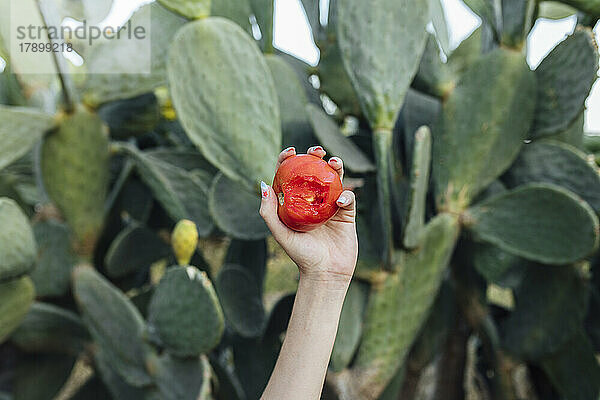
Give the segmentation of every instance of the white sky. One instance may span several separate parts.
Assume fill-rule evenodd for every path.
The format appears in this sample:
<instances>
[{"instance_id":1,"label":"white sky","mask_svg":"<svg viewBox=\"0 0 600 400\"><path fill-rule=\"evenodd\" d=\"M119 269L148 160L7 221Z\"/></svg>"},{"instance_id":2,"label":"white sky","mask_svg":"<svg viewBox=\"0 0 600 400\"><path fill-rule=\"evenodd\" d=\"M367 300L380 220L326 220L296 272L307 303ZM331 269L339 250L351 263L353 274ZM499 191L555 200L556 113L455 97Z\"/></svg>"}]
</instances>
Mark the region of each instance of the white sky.
<instances>
[{"instance_id":1,"label":"white sky","mask_svg":"<svg viewBox=\"0 0 600 400\"><path fill-rule=\"evenodd\" d=\"M276 47L287 52L291 53L313 65L317 65L319 54L311 36L309 27L298 0L275 0L275 11L274 42ZM538 20L528 39L528 63L534 69L548 52L567 35L573 32L575 25L575 17L558 21ZM442 0L447 20L450 37L451 47L455 47L474 30L479 26L480 21L461 0ZM600 134L600 79L594 86L591 94L587 101L585 128L587 132ZM151 2L153 0L115 0L110 14L104 23L116 27L126 21L129 15L142 4ZM600 44L600 24L595 29L596 36ZM0 70L4 68L0 58ZM328 3L328 0L319 0L323 3Z\"/></svg>"}]
</instances>

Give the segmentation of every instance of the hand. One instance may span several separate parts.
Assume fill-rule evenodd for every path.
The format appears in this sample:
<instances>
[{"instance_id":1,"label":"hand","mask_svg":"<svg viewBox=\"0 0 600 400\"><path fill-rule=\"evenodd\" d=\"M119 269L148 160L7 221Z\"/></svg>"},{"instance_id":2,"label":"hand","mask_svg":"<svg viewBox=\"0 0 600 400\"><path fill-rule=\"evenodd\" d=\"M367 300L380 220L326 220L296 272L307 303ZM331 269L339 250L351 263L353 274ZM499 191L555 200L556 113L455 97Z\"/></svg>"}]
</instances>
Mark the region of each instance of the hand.
<instances>
[{"instance_id":1,"label":"hand","mask_svg":"<svg viewBox=\"0 0 600 400\"><path fill-rule=\"evenodd\" d=\"M277 197L272 187L263 183L263 196L260 209L260 213L276 240L297 265L300 271L301 277L323 281L339 281L348 283L352 277L357 260L358 252L358 243L355 224L355 197L353 192L348 190L344 191L337 200L337 205L340 207L335 216L322 226L312 231L303 233L292 230L282 223L277 214ZM338 173L343 180L343 161L337 157L332 157L327 163ZM291 147L280 153L276 169L287 158L296 154L295 148ZM308 154L323 158L326 153L320 145L308 149Z\"/></svg>"}]
</instances>

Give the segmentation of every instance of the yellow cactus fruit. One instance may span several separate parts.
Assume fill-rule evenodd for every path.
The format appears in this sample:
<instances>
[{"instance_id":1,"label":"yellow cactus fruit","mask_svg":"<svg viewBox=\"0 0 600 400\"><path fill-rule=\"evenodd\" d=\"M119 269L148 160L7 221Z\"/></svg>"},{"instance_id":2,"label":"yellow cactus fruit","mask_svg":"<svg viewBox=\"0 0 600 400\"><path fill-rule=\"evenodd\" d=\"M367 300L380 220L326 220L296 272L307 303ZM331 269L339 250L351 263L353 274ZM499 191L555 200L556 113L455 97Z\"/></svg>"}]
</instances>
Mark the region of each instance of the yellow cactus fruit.
<instances>
[{"instance_id":1,"label":"yellow cactus fruit","mask_svg":"<svg viewBox=\"0 0 600 400\"><path fill-rule=\"evenodd\" d=\"M197 246L198 242L198 232L195 223L189 220L181 220L176 225L173 231L171 241L175 256L179 265L188 265Z\"/></svg>"}]
</instances>

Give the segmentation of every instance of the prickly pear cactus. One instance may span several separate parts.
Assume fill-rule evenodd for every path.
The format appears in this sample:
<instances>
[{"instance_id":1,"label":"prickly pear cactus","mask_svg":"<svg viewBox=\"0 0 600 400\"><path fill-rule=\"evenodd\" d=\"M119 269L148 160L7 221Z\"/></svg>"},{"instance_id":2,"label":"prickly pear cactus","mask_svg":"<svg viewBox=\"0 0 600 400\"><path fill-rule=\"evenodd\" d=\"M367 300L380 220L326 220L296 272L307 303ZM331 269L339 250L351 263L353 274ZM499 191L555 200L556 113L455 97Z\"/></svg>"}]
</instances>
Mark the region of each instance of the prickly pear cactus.
<instances>
[{"instance_id":1,"label":"prickly pear cactus","mask_svg":"<svg viewBox=\"0 0 600 400\"><path fill-rule=\"evenodd\" d=\"M84 255L89 255L94 247L104 222L104 202L107 195L109 175L108 165L109 155L108 129L97 115L83 108L79 108L74 114L63 116L58 129L46 137L43 144L41 156L41 168L44 186L50 198L62 212L76 238L79 252Z\"/></svg>"},{"instance_id":2,"label":"prickly pear cactus","mask_svg":"<svg viewBox=\"0 0 600 400\"><path fill-rule=\"evenodd\" d=\"M365 399L377 399L402 363L420 327L426 318L442 279L443 273L449 261L458 237L459 229L457 218L448 214L441 214L428 224L420 239L420 247L412 252L399 254L398 258L402 264L398 267L399 272L386 276L372 287L366 311L362 339L355 362L349 370L339 373L338 384L346 391Z\"/></svg>"},{"instance_id":3,"label":"prickly pear cactus","mask_svg":"<svg viewBox=\"0 0 600 400\"><path fill-rule=\"evenodd\" d=\"M172 267L162 279L156 289L149 305L149 322L163 345L169 349L173 354L184 357L195 356L210 350L218 344L224 329L223 314L212 284L205 273L192 266Z\"/></svg>"},{"instance_id":4,"label":"prickly pear cactus","mask_svg":"<svg viewBox=\"0 0 600 400\"><path fill-rule=\"evenodd\" d=\"M28 276L15 279L0 284L0 342L4 341L19 325L25 317L29 308L34 300L35 292L33 284Z\"/></svg>"},{"instance_id":5,"label":"prickly pear cactus","mask_svg":"<svg viewBox=\"0 0 600 400\"><path fill-rule=\"evenodd\" d=\"M356 194L359 259L343 308L322 397L339 400L413 400L428 392L436 399L597 399L600 392L600 262L598 213L600 209L600 138L584 133L594 105L588 100L598 76L598 49L593 28L600 14L599 1L464 0L482 24L460 44L451 35L450 2L435 0L303 0L299 1L320 56L314 66L274 47L274 0L159 0L136 9L127 24L149 26L149 49L132 40L105 40L85 49L72 42L84 65L61 68L60 75L19 75L19 60L9 58L5 37L0 37L0 249L0 400L30 400L55 398L134 400L259 400L276 363L293 308L298 272L258 213L261 200L257 182L271 182L279 151L293 145L300 154L316 144L344 160L344 185ZM566 18L577 26L535 66L530 64L536 39L530 34L541 18ZM41 2L48 17L75 18L109 11L113 0ZM149 62L150 74L129 74L130 66ZM0 27L9 14L0 1Z\"/></svg>"},{"instance_id":6,"label":"prickly pear cactus","mask_svg":"<svg viewBox=\"0 0 600 400\"><path fill-rule=\"evenodd\" d=\"M211 1L209 0L194 1L184 0L159 0L160 3L167 8L176 12L188 18L192 19L196 19L204 17L210 15L211 5Z\"/></svg>"},{"instance_id":7,"label":"prickly pear cactus","mask_svg":"<svg viewBox=\"0 0 600 400\"><path fill-rule=\"evenodd\" d=\"M32 229L26 216L16 203L12 200L7 198L0 198L0 225L4 227L0 232L0 282L10 280L30 272L35 267L36 249L36 244Z\"/></svg>"},{"instance_id":8,"label":"prickly pear cactus","mask_svg":"<svg viewBox=\"0 0 600 400\"><path fill-rule=\"evenodd\" d=\"M145 368L145 360L150 350L149 346L142 340L145 330L144 320L138 311L125 295L88 266L80 266L74 272L74 295L82 314L83 320L92 336L107 360L116 371L131 385L140 386L148 384L151 380Z\"/></svg>"}]
</instances>

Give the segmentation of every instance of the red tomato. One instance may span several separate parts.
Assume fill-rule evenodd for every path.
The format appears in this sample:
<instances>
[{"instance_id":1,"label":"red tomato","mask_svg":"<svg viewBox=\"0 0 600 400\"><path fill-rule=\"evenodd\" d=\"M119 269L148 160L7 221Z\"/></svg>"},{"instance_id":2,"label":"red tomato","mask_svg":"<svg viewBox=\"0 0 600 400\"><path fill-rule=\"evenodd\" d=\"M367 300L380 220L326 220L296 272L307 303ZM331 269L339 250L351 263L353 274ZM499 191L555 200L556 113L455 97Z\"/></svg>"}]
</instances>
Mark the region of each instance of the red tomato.
<instances>
[{"instance_id":1,"label":"red tomato","mask_svg":"<svg viewBox=\"0 0 600 400\"><path fill-rule=\"evenodd\" d=\"M277 171L273 183L273 188L278 198L278 215L282 222L290 228L296 231L305 232L313 230L323 224L335 215L338 209L336 202L343 190L342 183L338 174L327 162L320 158L309 154L303 154L290 157L283 161Z\"/></svg>"}]
</instances>

